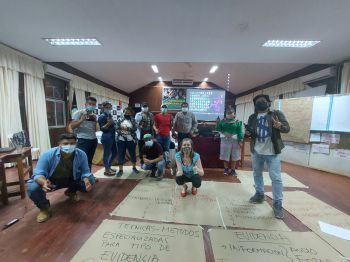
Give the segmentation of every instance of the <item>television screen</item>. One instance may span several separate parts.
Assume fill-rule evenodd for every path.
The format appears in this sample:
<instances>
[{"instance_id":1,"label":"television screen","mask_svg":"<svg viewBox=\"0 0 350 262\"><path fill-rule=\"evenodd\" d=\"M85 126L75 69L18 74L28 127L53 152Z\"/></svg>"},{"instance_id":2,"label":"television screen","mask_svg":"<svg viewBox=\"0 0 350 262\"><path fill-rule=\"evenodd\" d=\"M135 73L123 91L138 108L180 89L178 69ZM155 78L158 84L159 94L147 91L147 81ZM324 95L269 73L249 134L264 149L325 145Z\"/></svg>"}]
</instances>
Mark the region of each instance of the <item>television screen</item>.
<instances>
[{"instance_id":1,"label":"television screen","mask_svg":"<svg viewBox=\"0 0 350 262\"><path fill-rule=\"evenodd\" d=\"M215 121L219 115L220 119L224 116L225 104L225 91L223 90L187 89L187 95L186 100L189 105L189 111L193 112L198 120L207 121Z\"/></svg>"}]
</instances>

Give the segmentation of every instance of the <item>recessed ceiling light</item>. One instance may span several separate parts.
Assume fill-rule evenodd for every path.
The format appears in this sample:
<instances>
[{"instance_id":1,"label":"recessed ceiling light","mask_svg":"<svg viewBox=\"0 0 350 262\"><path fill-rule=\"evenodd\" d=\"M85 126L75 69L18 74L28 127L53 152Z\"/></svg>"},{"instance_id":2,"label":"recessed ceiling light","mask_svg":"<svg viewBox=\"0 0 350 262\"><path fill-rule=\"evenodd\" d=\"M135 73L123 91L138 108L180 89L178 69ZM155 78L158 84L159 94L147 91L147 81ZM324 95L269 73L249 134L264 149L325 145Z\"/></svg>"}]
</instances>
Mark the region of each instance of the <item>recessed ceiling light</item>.
<instances>
[{"instance_id":1,"label":"recessed ceiling light","mask_svg":"<svg viewBox=\"0 0 350 262\"><path fill-rule=\"evenodd\" d=\"M161 78L159 75L158 80L162 82L163 81L162 76Z\"/></svg>"},{"instance_id":2,"label":"recessed ceiling light","mask_svg":"<svg viewBox=\"0 0 350 262\"><path fill-rule=\"evenodd\" d=\"M45 41L54 46L98 46L102 44L95 38L44 38Z\"/></svg>"},{"instance_id":3,"label":"recessed ceiling light","mask_svg":"<svg viewBox=\"0 0 350 262\"><path fill-rule=\"evenodd\" d=\"M156 65L151 65L151 67L154 72L155 73L159 73L159 71Z\"/></svg>"},{"instance_id":4,"label":"recessed ceiling light","mask_svg":"<svg viewBox=\"0 0 350 262\"><path fill-rule=\"evenodd\" d=\"M211 73L215 73L218 68L218 67L219 66L216 65L212 66L209 72L209 73L213 74Z\"/></svg>"},{"instance_id":5,"label":"recessed ceiling light","mask_svg":"<svg viewBox=\"0 0 350 262\"><path fill-rule=\"evenodd\" d=\"M266 47L287 48L309 48L321 42L319 41L313 41L295 40L268 40L261 46Z\"/></svg>"},{"instance_id":6,"label":"recessed ceiling light","mask_svg":"<svg viewBox=\"0 0 350 262\"><path fill-rule=\"evenodd\" d=\"M208 80L207 76L206 78L203 79L203 82L207 82Z\"/></svg>"}]
</instances>

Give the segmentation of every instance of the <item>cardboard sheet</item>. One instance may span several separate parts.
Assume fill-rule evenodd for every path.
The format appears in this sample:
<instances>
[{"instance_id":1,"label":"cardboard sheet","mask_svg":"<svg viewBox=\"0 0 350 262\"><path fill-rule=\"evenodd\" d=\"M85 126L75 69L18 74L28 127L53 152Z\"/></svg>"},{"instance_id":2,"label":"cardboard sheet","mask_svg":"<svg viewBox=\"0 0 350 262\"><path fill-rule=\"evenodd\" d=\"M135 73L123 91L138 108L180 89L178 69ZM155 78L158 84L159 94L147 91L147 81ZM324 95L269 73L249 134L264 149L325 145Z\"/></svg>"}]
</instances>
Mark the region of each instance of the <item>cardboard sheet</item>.
<instances>
[{"instance_id":1,"label":"cardboard sheet","mask_svg":"<svg viewBox=\"0 0 350 262\"><path fill-rule=\"evenodd\" d=\"M202 231L199 227L195 226L174 225L112 220L104 220L96 230L84 244L71 261L77 262L104 261L124 262L131 261L159 262L164 261L168 262L175 261L205 261L205 255Z\"/></svg>"},{"instance_id":2,"label":"cardboard sheet","mask_svg":"<svg viewBox=\"0 0 350 262\"><path fill-rule=\"evenodd\" d=\"M283 205L285 209L292 214L308 227L341 253L346 257L350 258L350 241L338 238L322 232L319 226L318 222L321 221L340 227L347 229L350 229L350 216L342 212L305 192L296 191L292 192L284 192L284 201ZM271 196L271 193L265 194Z\"/></svg>"},{"instance_id":3,"label":"cardboard sheet","mask_svg":"<svg viewBox=\"0 0 350 262\"><path fill-rule=\"evenodd\" d=\"M164 179L160 182L152 181L145 179L138 184L112 213L112 215L119 216L168 222L191 224L221 226L225 227L230 226L246 228L274 230L290 230L283 221L275 219L271 208L266 202L260 205L255 205L248 202L249 198L254 194L254 188L251 186L246 186L239 184L218 182L204 181L196 196L189 195L183 198L180 195L181 188L171 179Z\"/></svg>"},{"instance_id":4,"label":"cardboard sheet","mask_svg":"<svg viewBox=\"0 0 350 262\"><path fill-rule=\"evenodd\" d=\"M297 180L286 173L282 172L281 174L284 188L285 187L294 187L303 188L307 188L309 187L305 185ZM254 185L253 171L236 170L238 177L242 184L247 185ZM263 172L263 176L265 185L270 186L271 186L271 180L269 176L268 172Z\"/></svg>"},{"instance_id":5,"label":"cardboard sheet","mask_svg":"<svg viewBox=\"0 0 350 262\"><path fill-rule=\"evenodd\" d=\"M280 262L289 261L346 261L335 250L322 240L315 234L311 232L289 232L267 231L237 230L227 230L215 229L210 232L210 237L216 262L235 261L254 262L259 261Z\"/></svg>"},{"instance_id":6,"label":"cardboard sheet","mask_svg":"<svg viewBox=\"0 0 350 262\"><path fill-rule=\"evenodd\" d=\"M139 174L134 173L132 170L132 166L124 166L123 169L123 174L121 177L111 176L105 176L104 174L105 168L103 168L98 171L94 173L95 177L99 178L116 179L127 179L140 180L144 178L145 178L148 173L149 172L138 168L140 172ZM119 170L117 166L112 167L112 168L118 171Z\"/></svg>"}]
</instances>

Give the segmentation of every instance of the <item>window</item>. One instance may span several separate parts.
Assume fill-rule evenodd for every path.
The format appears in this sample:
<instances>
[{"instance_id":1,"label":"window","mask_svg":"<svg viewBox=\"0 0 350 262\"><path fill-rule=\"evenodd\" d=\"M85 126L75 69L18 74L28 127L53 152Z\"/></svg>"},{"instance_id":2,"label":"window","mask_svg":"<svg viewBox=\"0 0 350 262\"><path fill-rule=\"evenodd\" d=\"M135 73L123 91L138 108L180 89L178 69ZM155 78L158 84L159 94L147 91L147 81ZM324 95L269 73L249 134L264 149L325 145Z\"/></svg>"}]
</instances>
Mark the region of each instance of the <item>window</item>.
<instances>
[{"instance_id":1,"label":"window","mask_svg":"<svg viewBox=\"0 0 350 262\"><path fill-rule=\"evenodd\" d=\"M48 123L49 127L53 128L54 127L65 127L67 118L66 113L66 87L67 83L63 80L54 77L49 75L45 75L44 85L45 91L46 100L46 104Z\"/></svg>"}]
</instances>

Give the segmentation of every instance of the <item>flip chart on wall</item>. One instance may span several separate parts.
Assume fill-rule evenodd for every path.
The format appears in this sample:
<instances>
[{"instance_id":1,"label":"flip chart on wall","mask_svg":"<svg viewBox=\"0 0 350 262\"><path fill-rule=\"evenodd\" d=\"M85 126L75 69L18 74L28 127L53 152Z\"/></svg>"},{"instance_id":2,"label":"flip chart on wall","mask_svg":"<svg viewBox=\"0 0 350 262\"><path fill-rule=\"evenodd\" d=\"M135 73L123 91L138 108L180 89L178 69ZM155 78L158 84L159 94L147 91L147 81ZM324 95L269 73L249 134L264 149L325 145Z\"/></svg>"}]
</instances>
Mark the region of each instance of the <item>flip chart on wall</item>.
<instances>
[{"instance_id":1,"label":"flip chart on wall","mask_svg":"<svg viewBox=\"0 0 350 262\"><path fill-rule=\"evenodd\" d=\"M329 113L330 107L330 101L331 97L329 96L326 96L322 97L316 97L314 98L312 114L311 129L312 130L326 131L327 129L327 121Z\"/></svg>"},{"instance_id":2,"label":"flip chart on wall","mask_svg":"<svg viewBox=\"0 0 350 262\"><path fill-rule=\"evenodd\" d=\"M205 255L202 230L196 226L161 224L126 221L114 220L104 220L101 224L81 248L71 261L77 262L104 261L124 262L133 261L156 262L164 261L168 262L177 261L205 261Z\"/></svg>"},{"instance_id":3,"label":"flip chart on wall","mask_svg":"<svg viewBox=\"0 0 350 262\"><path fill-rule=\"evenodd\" d=\"M302 261L346 261L331 247L327 243L323 241L315 234L311 232L289 232L267 231L237 230L229 230L215 229L210 232L211 243L213 248L215 261L225 262L234 261L254 262L259 261L279 262Z\"/></svg>"},{"instance_id":4,"label":"flip chart on wall","mask_svg":"<svg viewBox=\"0 0 350 262\"><path fill-rule=\"evenodd\" d=\"M333 99L331 116L329 122L329 130L332 131L346 132L350 132L350 123L349 119L350 119L349 115L350 109L350 95L345 95L343 96L334 96Z\"/></svg>"}]
</instances>

